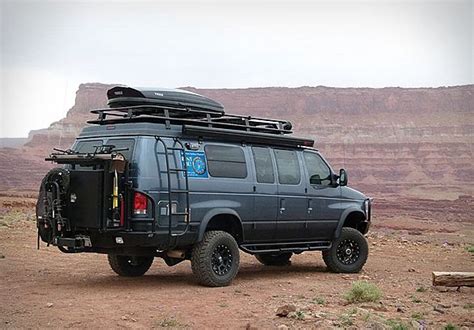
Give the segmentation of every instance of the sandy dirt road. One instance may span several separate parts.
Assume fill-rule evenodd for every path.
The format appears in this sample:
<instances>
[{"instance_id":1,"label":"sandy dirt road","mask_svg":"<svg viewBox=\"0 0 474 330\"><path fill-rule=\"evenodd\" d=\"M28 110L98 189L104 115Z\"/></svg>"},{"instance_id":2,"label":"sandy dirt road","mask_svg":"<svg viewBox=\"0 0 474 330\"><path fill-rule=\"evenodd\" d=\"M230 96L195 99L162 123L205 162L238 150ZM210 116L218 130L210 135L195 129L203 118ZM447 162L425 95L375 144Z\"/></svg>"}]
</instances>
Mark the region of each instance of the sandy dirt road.
<instances>
[{"instance_id":1,"label":"sandy dirt road","mask_svg":"<svg viewBox=\"0 0 474 330\"><path fill-rule=\"evenodd\" d=\"M52 247L35 250L35 227L33 221L18 221L0 227L0 297L0 328L145 328L164 327L187 328L276 328L283 325L293 328L362 328L389 329L401 323L413 329L420 325L438 329L449 323L462 327L474 328L474 290L470 288L440 290L431 286L431 270L453 270L474 271L474 255L466 250L472 235L458 235L467 232L461 223L449 233L409 233L375 228L370 237L370 258L361 274L348 275L327 273L319 252L294 255L291 267L267 267L260 264L254 257L242 254L240 273L231 286L223 288L207 288L197 285L187 261L171 268L158 258L148 273L140 278L120 278L111 271L104 255L88 254L66 255ZM377 285L384 292L380 303L348 304L343 296L354 280L365 280ZM293 304L298 311L290 317L278 317L275 312L279 306Z\"/></svg>"}]
</instances>

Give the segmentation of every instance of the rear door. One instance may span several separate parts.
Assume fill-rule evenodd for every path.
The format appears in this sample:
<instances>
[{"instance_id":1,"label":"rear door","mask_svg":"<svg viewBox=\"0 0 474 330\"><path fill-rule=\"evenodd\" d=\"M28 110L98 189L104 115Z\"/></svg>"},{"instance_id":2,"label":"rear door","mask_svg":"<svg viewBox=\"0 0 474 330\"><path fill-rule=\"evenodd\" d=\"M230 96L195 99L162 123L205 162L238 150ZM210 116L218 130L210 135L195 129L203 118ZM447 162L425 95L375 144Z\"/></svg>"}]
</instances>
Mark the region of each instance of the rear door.
<instances>
[{"instance_id":1,"label":"rear door","mask_svg":"<svg viewBox=\"0 0 474 330\"><path fill-rule=\"evenodd\" d=\"M277 227L275 237L277 240L284 241L304 240L307 236L306 225L307 200L305 195L306 185L302 177L303 172L300 166L299 152L295 150L283 149L273 149L276 162L278 177L278 206Z\"/></svg>"}]
</instances>

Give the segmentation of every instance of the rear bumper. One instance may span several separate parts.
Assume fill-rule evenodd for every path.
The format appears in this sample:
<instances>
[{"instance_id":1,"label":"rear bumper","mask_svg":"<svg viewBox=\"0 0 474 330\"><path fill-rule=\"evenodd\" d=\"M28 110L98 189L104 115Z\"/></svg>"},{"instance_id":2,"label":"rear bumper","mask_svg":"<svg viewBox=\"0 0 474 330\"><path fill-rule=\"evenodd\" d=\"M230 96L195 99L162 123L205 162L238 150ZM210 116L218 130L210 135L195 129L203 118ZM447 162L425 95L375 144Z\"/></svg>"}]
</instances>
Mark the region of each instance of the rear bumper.
<instances>
[{"instance_id":1,"label":"rear bumper","mask_svg":"<svg viewBox=\"0 0 474 330\"><path fill-rule=\"evenodd\" d=\"M166 250L171 248L184 247L194 244L198 237L198 232L199 224L190 224L188 231L181 236L182 232L177 231L173 231L173 235L169 236L168 230L163 230L152 232L135 232L122 230L106 231L92 231L74 234L69 237L55 237L52 244L56 246L66 247L71 252L85 252L127 254L127 253L134 254L149 254L153 251L162 250Z\"/></svg>"}]
</instances>

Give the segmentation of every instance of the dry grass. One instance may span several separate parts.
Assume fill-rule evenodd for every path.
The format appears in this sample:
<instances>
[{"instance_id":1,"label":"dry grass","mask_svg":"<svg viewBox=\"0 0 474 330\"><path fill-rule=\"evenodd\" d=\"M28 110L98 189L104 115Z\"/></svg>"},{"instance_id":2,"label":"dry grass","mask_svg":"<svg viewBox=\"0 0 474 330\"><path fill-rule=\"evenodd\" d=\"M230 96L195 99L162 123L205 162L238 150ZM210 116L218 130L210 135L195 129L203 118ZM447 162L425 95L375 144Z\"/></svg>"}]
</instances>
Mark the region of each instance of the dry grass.
<instances>
[{"instance_id":1,"label":"dry grass","mask_svg":"<svg viewBox=\"0 0 474 330\"><path fill-rule=\"evenodd\" d=\"M344 296L347 301L351 303L370 302L376 302L382 297L382 293L380 289L374 284L370 283L366 281L357 281L352 284L351 288Z\"/></svg>"}]
</instances>

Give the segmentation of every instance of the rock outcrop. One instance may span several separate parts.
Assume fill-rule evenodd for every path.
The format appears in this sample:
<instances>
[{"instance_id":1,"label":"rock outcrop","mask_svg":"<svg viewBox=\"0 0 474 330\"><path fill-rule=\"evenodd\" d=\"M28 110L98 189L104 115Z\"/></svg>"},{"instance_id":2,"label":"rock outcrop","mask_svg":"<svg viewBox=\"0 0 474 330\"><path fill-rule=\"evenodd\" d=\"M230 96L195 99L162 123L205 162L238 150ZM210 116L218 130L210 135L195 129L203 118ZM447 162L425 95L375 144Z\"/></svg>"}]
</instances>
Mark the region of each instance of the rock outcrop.
<instances>
[{"instance_id":1,"label":"rock outcrop","mask_svg":"<svg viewBox=\"0 0 474 330\"><path fill-rule=\"evenodd\" d=\"M321 87L224 89L198 89L189 87L185 89L216 99L224 105L228 113L244 114L253 116L283 118L292 121L296 135L312 137L316 140L316 147L324 153L335 169L345 167L350 174L352 184L388 190L401 185L409 186L419 184L444 185L454 185L473 181L474 173L472 148L474 131L474 85L434 88L337 88ZM68 148L87 120L96 117L88 113L90 109L106 106L106 91L111 85L91 83L80 85L76 97L76 103L68 112L65 118L52 124L49 128L31 132L29 141L20 149L0 149L0 190L23 189L36 189L41 178L49 165L40 160L50 152L52 147Z\"/></svg>"}]
</instances>

